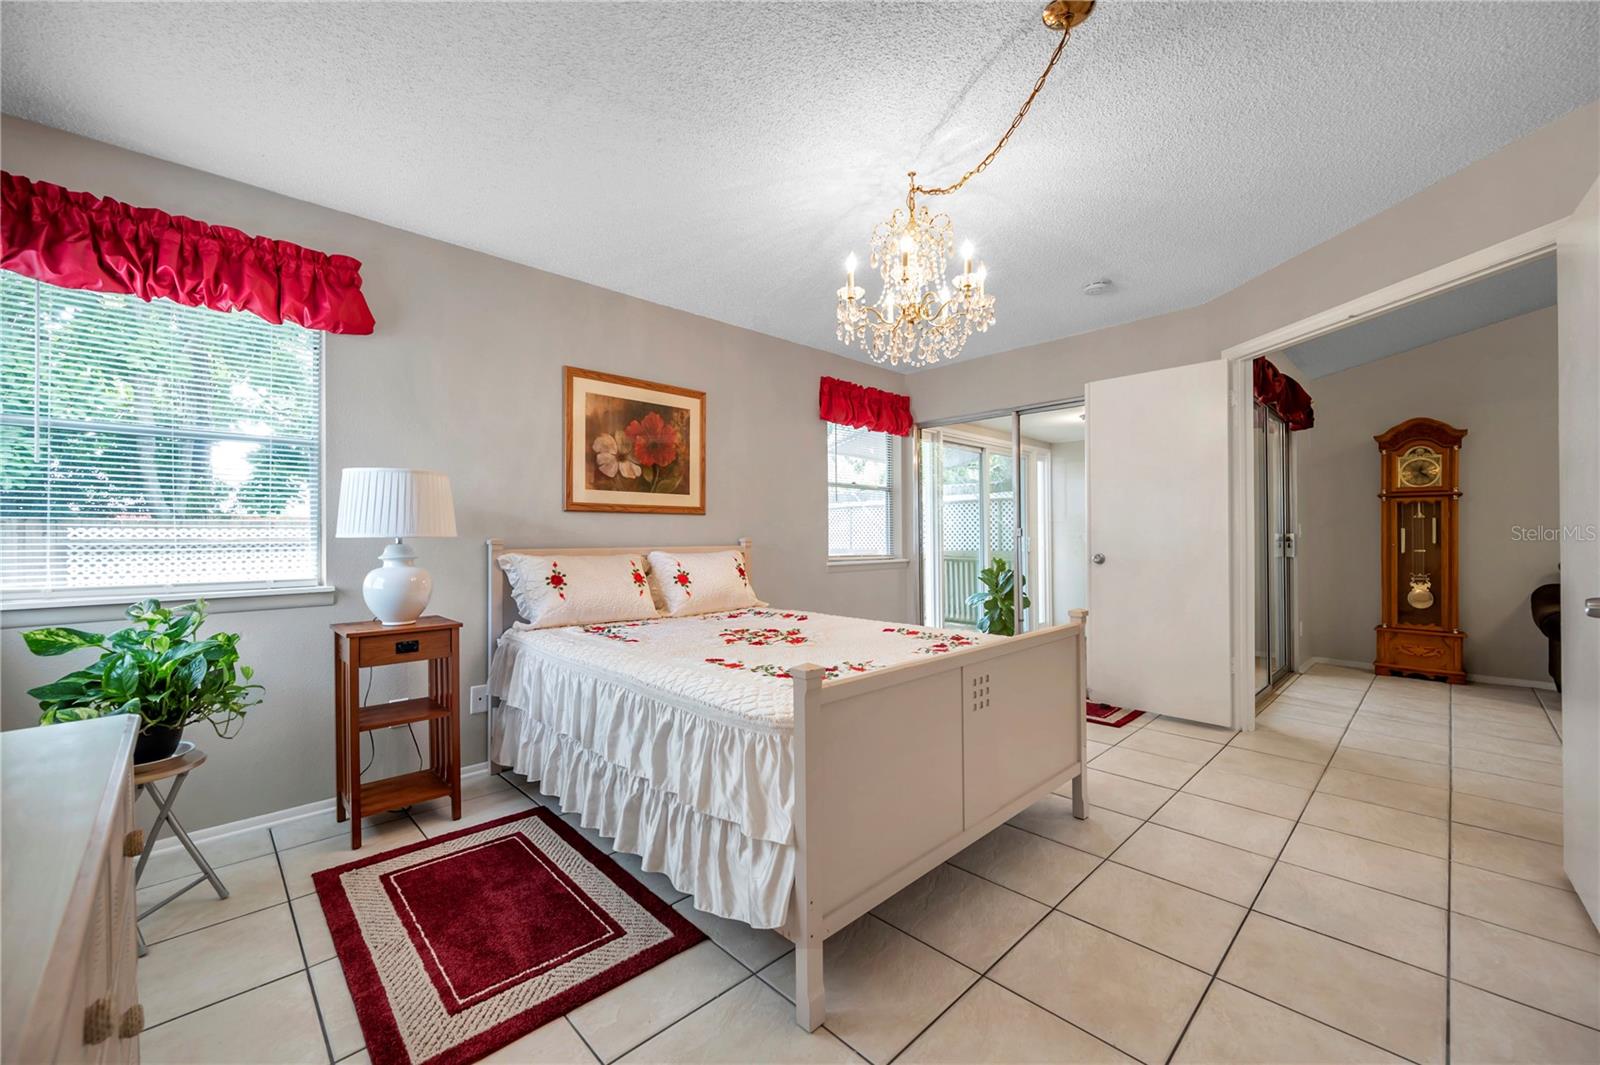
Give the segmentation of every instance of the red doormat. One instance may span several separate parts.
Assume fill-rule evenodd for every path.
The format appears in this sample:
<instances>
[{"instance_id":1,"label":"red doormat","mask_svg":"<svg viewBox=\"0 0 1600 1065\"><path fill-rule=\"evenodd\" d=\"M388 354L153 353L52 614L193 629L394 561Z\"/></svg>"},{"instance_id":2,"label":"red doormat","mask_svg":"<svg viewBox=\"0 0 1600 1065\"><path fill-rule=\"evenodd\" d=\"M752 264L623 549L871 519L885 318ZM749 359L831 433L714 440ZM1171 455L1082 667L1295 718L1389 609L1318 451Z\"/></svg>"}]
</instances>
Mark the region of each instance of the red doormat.
<instances>
[{"instance_id":1,"label":"red doormat","mask_svg":"<svg viewBox=\"0 0 1600 1065\"><path fill-rule=\"evenodd\" d=\"M1090 721L1115 728L1121 728L1142 716L1145 712L1141 710L1124 710L1123 708L1097 702L1089 701L1086 705L1086 714Z\"/></svg>"},{"instance_id":2,"label":"red doormat","mask_svg":"<svg viewBox=\"0 0 1600 1065\"><path fill-rule=\"evenodd\" d=\"M541 807L315 873L313 878L374 1064L439 1065L473 1062L705 939L700 931L549 810Z\"/></svg>"}]
</instances>

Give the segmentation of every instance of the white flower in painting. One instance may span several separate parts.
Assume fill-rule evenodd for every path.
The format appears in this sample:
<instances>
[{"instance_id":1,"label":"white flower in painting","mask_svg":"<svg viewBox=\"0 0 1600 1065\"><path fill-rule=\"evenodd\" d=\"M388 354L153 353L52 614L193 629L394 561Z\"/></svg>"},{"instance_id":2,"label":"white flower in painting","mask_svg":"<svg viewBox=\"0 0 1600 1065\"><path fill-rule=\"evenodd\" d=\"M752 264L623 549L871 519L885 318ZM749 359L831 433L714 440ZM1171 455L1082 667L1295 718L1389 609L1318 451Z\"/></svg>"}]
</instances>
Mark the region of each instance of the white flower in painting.
<instances>
[{"instance_id":1,"label":"white flower in painting","mask_svg":"<svg viewBox=\"0 0 1600 1065\"><path fill-rule=\"evenodd\" d=\"M633 461L629 453L629 444L625 435L601 434L595 438L593 445L597 466L606 476L632 479L641 476L641 466Z\"/></svg>"}]
</instances>

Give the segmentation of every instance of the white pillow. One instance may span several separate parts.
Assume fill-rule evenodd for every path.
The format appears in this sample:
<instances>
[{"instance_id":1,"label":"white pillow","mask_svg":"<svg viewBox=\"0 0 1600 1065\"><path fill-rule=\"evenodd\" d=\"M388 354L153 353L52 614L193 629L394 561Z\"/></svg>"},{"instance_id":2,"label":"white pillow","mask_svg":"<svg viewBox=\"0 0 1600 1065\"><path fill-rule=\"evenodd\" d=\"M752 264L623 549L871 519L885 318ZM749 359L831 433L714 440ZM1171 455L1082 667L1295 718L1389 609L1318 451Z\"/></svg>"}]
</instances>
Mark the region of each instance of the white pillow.
<instances>
[{"instance_id":1,"label":"white pillow","mask_svg":"<svg viewBox=\"0 0 1600 1065\"><path fill-rule=\"evenodd\" d=\"M649 554L651 581L669 617L710 613L747 607L768 605L756 597L750 585L745 557L741 550L674 553L657 551Z\"/></svg>"},{"instance_id":2,"label":"white pillow","mask_svg":"<svg viewBox=\"0 0 1600 1065\"><path fill-rule=\"evenodd\" d=\"M646 560L639 555L545 556L508 553L498 559L510 582L513 597L524 620L536 628L592 624L646 619L659 616L646 575Z\"/></svg>"}]
</instances>

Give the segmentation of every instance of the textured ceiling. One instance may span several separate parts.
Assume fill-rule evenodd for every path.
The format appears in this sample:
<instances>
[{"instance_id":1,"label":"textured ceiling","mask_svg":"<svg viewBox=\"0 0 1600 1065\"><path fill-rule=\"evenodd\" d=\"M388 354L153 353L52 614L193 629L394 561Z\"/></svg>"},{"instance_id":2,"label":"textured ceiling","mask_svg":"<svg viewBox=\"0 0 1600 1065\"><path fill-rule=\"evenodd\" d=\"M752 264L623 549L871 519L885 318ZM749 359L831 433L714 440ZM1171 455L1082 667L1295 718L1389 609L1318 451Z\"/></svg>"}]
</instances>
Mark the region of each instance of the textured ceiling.
<instances>
[{"instance_id":1,"label":"textured ceiling","mask_svg":"<svg viewBox=\"0 0 1600 1065\"><path fill-rule=\"evenodd\" d=\"M1557 304L1557 277L1555 255L1547 256L1495 274L1287 349L1285 353L1307 378L1314 379L1369 363L1543 308Z\"/></svg>"},{"instance_id":2,"label":"textured ceiling","mask_svg":"<svg viewBox=\"0 0 1600 1065\"><path fill-rule=\"evenodd\" d=\"M835 351L832 302L846 252L865 253L871 228L903 199L905 170L949 182L987 150L1036 76L1056 39L1038 25L1039 3L276 4L226 3L6 3L0 7L0 105L12 114L734 324ZM943 204L988 262L999 322L968 345L969 358L1198 304L1353 225L1598 95L1600 5L1525 3L1103 3L1081 30L1024 126L993 168ZM1102 276L1116 282L1112 294L1086 297L1081 285Z\"/></svg>"}]
</instances>

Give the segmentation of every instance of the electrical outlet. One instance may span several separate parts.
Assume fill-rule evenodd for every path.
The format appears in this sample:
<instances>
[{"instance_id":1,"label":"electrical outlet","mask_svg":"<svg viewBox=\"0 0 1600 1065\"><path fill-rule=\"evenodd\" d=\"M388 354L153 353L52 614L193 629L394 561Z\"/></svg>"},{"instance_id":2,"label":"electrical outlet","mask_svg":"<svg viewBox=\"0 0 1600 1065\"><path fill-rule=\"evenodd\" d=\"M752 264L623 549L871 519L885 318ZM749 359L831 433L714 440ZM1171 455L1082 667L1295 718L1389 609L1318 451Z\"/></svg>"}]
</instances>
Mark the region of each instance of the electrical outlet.
<instances>
[{"instance_id":1,"label":"electrical outlet","mask_svg":"<svg viewBox=\"0 0 1600 1065\"><path fill-rule=\"evenodd\" d=\"M489 708L489 693L487 685L475 685L470 688L469 692L470 714L486 713Z\"/></svg>"}]
</instances>

